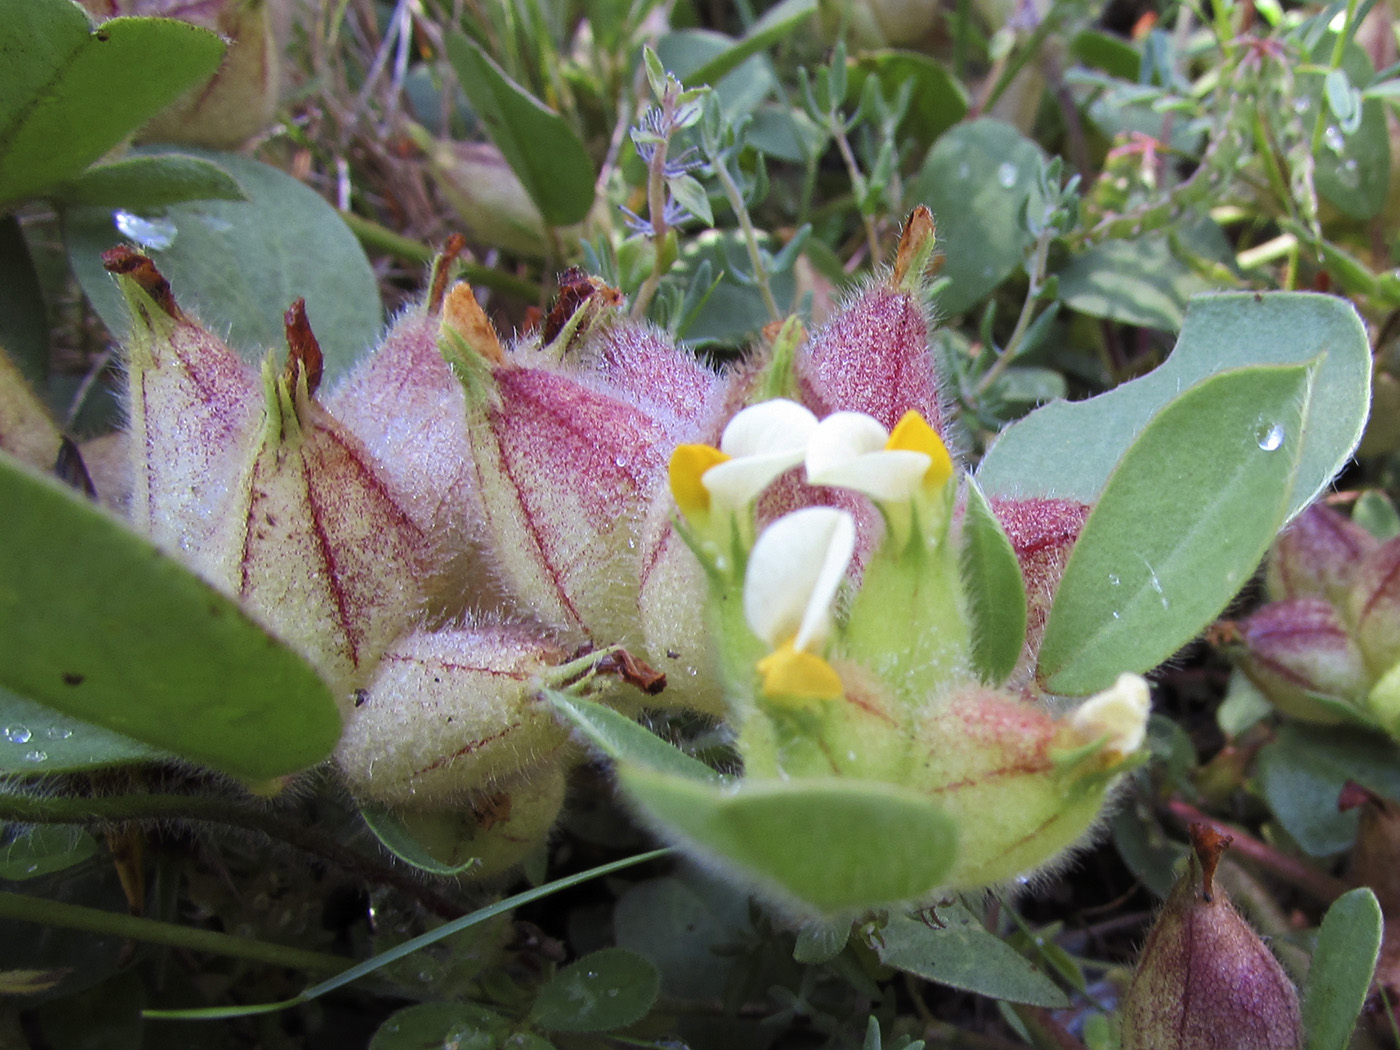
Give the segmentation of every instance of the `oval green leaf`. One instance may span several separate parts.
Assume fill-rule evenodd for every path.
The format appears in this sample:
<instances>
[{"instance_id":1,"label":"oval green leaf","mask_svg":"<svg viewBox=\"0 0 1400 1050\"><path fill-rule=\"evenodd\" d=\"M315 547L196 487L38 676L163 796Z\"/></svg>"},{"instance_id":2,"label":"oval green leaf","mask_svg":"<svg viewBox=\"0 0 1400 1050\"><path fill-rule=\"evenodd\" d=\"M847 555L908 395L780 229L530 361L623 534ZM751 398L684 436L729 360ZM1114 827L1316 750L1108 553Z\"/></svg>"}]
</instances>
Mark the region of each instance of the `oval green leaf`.
<instances>
[{"instance_id":1,"label":"oval green leaf","mask_svg":"<svg viewBox=\"0 0 1400 1050\"><path fill-rule=\"evenodd\" d=\"M960 902L947 907L938 905L935 921L926 922L906 915L894 915L872 940L882 963L938 983L998 999L1058 1009L1070 1005L1066 994L1040 969L984 927L965 905Z\"/></svg>"},{"instance_id":2,"label":"oval green leaf","mask_svg":"<svg viewBox=\"0 0 1400 1050\"><path fill-rule=\"evenodd\" d=\"M150 18L113 18L95 29L82 9L68 0L0 0L0 55L4 55L5 84L0 86L0 203L38 196L75 176L180 95L216 71L227 46L218 34L178 20Z\"/></svg>"},{"instance_id":3,"label":"oval green leaf","mask_svg":"<svg viewBox=\"0 0 1400 1050\"><path fill-rule=\"evenodd\" d=\"M239 777L260 780L302 770L327 758L338 738L342 724L329 688L299 656L246 616L237 605L99 508L60 485L0 455L0 635L0 685L65 713Z\"/></svg>"},{"instance_id":4,"label":"oval green leaf","mask_svg":"<svg viewBox=\"0 0 1400 1050\"><path fill-rule=\"evenodd\" d=\"M155 208L187 201L207 199L242 200L244 195L236 179L209 160L177 153L163 154L132 155L110 163L93 166L60 190L58 195L64 204L117 207L136 209Z\"/></svg>"},{"instance_id":5,"label":"oval green leaf","mask_svg":"<svg viewBox=\"0 0 1400 1050\"><path fill-rule=\"evenodd\" d=\"M97 854L98 850L97 842L86 829L74 826L42 825L36 827L20 829L0 827L0 840L12 835L0 849L0 879L11 881L22 881L65 870Z\"/></svg>"},{"instance_id":6,"label":"oval green leaf","mask_svg":"<svg viewBox=\"0 0 1400 1050\"><path fill-rule=\"evenodd\" d=\"M481 863L479 858L471 857L461 864L456 865L444 863L418 838L401 817L388 809L368 803L361 805L360 811L362 819L384 848L400 860L419 870L441 877L454 877L464 874ZM431 816L451 820L458 815L449 810Z\"/></svg>"},{"instance_id":7,"label":"oval green leaf","mask_svg":"<svg viewBox=\"0 0 1400 1050\"><path fill-rule=\"evenodd\" d=\"M283 172L250 158L215 151L182 150L178 155L215 165L242 188L245 200L203 200L173 205L145 214L159 236L137 246L150 255L171 284L178 304L213 331L220 333L247 359L258 363L269 349L284 350L284 313L294 300L304 297L310 323L324 353L324 378L328 385L378 342L383 318L376 278L361 247L337 212L314 191ZM126 303L100 261L101 252L129 238L117 230L110 209L72 209L65 217L65 239L70 263L84 291L111 332L125 334L130 328ZM141 156L176 157L167 149Z\"/></svg>"},{"instance_id":8,"label":"oval green leaf","mask_svg":"<svg viewBox=\"0 0 1400 1050\"><path fill-rule=\"evenodd\" d=\"M712 783L720 780L719 773L661 739L631 719L613 709L599 703L546 688L542 694L568 722L585 737L592 746L613 760L629 762L663 774Z\"/></svg>"},{"instance_id":9,"label":"oval green leaf","mask_svg":"<svg viewBox=\"0 0 1400 1050\"><path fill-rule=\"evenodd\" d=\"M963 581L972 620L973 660L982 679L991 684L1001 684L1016 666L1024 649L1027 625L1027 601L1023 576L1014 549L976 481L969 476L960 556Z\"/></svg>"},{"instance_id":10,"label":"oval green leaf","mask_svg":"<svg viewBox=\"0 0 1400 1050\"><path fill-rule=\"evenodd\" d=\"M572 1032L598 1032L623 1028L641 1019L652 1007L660 991L660 975L656 967L642 955L620 948L607 948L589 954L563 969L540 990L530 1016L535 1023L548 1030Z\"/></svg>"},{"instance_id":11,"label":"oval green leaf","mask_svg":"<svg viewBox=\"0 0 1400 1050\"><path fill-rule=\"evenodd\" d=\"M512 79L474 42L459 31L450 32L447 39L447 53L471 106L549 225L568 226L582 221L593 205L596 173L583 143L562 117L552 111Z\"/></svg>"},{"instance_id":12,"label":"oval green leaf","mask_svg":"<svg viewBox=\"0 0 1400 1050\"><path fill-rule=\"evenodd\" d=\"M175 757L159 751L140 742L61 713L47 706L31 702L0 687L0 776L69 772L142 762L170 761Z\"/></svg>"},{"instance_id":13,"label":"oval green leaf","mask_svg":"<svg viewBox=\"0 0 1400 1050\"><path fill-rule=\"evenodd\" d=\"M1302 366L1259 366L1216 375L1187 391L1156 415L1124 455L1075 543L1050 611L1039 658L1038 675L1052 692L1081 696L1109 687L1121 672L1148 672L1203 630L1248 581L1285 519L1290 491L1304 445L1312 371Z\"/></svg>"},{"instance_id":14,"label":"oval green leaf","mask_svg":"<svg viewBox=\"0 0 1400 1050\"><path fill-rule=\"evenodd\" d=\"M939 885L955 859L957 831L951 819L925 796L887 783L839 779L747 782L735 787L718 786L626 764L618 764L618 779L643 818L665 837L677 840L699 859L793 909L807 915L834 915L926 899Z\"/></svg>"},{"instance_id":15,"label":"oval green leaf","mask_svg":"<svg viewBox=\"0 0 1400 1050\"><path fill-rule=\"evenodd\" d=\"M1323 354L1304 439L1302 462L1293 489L1288 518L1292 518L1315 499L1348 460L1360 439L1370 406L1371 353L1366 333L1352 305L1339 298L1307 293L1227 294L1203 296L1190 302L1178 342L1169 359L1152 373L1092 399L1073 403L1058 401L1044 406L1003 431L978 468L977 479L989 496L1053 496L1095 503L1115 465L1155 413L1181 393L1212 374L1250 364L1304 364Z\"/></svg>"},{"instance_id":16,"label":"oval green leaf","mask_svg":"<svg viewBox=\"0 0 1400 1050\"><path fill-rule=\"evenodd\" d=\"M945 253L945 264L939 275L951 282L937 299L942 314L957 314L971 308L1019 267L1032 237L1021 219L1025 208L1036 212L1043 208L1038 178L1046 157L1041 148L1010 125L988 117L954 125L933 144L908 195L908 205L926 204L936 217L939 249Z\"/></svg>"},{"instance_id":17,"label":"oval green leaf","mask_svg":"<svg viewBox=\"0 0 1400 1050\"><path fill-rule=\"evenodd\" d=\"M1369 990L1379 953L1383 929L1382 911L1374 893L1369 887L1359 887L1342 895L1329 908L1320 927L1302 999L1301 1009L1308 1050L1346 1050L1362 1006Z\"/></svg>"}]
</instances>

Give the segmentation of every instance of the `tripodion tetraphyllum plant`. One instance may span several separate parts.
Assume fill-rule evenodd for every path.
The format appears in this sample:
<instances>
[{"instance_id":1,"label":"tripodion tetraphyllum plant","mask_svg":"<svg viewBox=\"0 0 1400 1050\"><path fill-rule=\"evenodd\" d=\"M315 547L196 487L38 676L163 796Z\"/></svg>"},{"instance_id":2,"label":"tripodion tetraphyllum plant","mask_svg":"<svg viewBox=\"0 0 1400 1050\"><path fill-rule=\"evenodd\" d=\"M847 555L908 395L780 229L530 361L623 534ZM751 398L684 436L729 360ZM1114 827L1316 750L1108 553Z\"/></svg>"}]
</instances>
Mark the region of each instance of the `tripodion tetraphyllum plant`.
<instances>
[{"instance_id":1,"label":"tripodion tetraphyllum plant","mask_svg":"<svg viewBox=\"0 0 1400 1050\"><path fill-rule=\"evenodd\" d=\"M1061 858L1092 829L1121 774L1143 758L1148 670L1216 616L1292 509L1326 483L1360 427L1340 411L1341 429L1304 457L1316 361L1247 353L1235 368L1182 385L1137 423L1106 482L1068 484L1053 465L1028 484L1007 470L1011 432L982 466L992 499L949 451L929 340L926 268L935 243L931 217L920 209L907 224L894 265L810 336L790 318L747 363L718 373L658 332L620 320L620 297L597 280L573 274L540 331L504 345L465 284L449 285L450 257L440 262L423 305L407 312L338 390L322 392L317 342L298 306L287 312L288 357L252 368L180 310L149 260L123 249L108 256L136 320L128 348L133 522L299 651L332 688L344 727L335 762L377 828L390 821L454 864L478 856L477 873L514 864L544 838L565 796L566 772L586 755L565 726L616 759L617 779L639 815L664 836L798 916L845 915L1026 877ZM721 717L742 773L719 774L646 732L626 715L659 703ZM1202 562L1201 523L1223 515L1232 541ZM1216 330L1228 331L1258 300L1223 298ZM1240 519L1228 505L1263 494L1268 511ZM1269 314L1320 310L1322 301L1293 296ZM1343 333L1329 361L1348 359L1350 329ZM1154 510L1153 499L1171 500L1177 520Z\"/></svg>"}]
</instances>

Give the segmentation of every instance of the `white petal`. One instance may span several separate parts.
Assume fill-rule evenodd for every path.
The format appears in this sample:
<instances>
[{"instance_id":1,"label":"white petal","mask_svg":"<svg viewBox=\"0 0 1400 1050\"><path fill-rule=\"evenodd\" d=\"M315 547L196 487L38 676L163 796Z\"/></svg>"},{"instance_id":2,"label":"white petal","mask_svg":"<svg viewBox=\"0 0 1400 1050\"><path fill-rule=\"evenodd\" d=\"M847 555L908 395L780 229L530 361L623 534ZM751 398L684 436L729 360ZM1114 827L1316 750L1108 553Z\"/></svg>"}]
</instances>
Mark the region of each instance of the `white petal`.
<instances>
[{"instance_id":1,"label":"white petal","mask_svg":"<svg viewBox=\"0 0 1400 1050\"><path fill-rule=\"evenodd\" d=\"M850 488L881 502L900 502L910 500L917 492L931 461L927 454L905 449L886 450L889 434L877 420L863 413L838 412L822 420L807 445L806 468L809 484Z\"/></svg>"},{"instance_id":2,"label":"white petal","mask_svg":"<svg viewBox=\"0 0 1400 1050\"><path fill-rule=\"evenodd\" d=\"M759 495L776 478L801 461L801 449L786 454L754 455L731 459L710 468L702 477L702 483L711 496L713 505L736 510L745 506Z\"/></svg>"},{"instance_id":3,"label":"white petal","mask_svg":"<svg viewBox=\"0 0 1400 1050\"><path fill-rule=\"evenodd\" d=\"M796 454L789 465L800 462L809 437L817 426L816 417L804 406L786 399L773 399L743 409L732 418L722 434L720 449L733 458L756 456Z\"/></svg>"},{"instance_id":4,"label":"white petal","mask_svg":"<svg viewBox=\"0 0 1400 1050\"><path fill-rule=\"evenodd\" d=\"M771 524L759 537L751 553L744 587L744 609L747 621L755 633L773 649L793 638L796 649L818 648L831 628L831 607L854 552L856 534L854 520L848 512L828 507L810 507L792 513Z\"/></svg>"},{"instance_id":5,"label":"white petal","mask_svg":"<svg viewBox=\"0 0 1400 1050\"><path fill-rule=\"evenodd\" d=\"M1150 690L1146 680L1135 674L1123 673L1113 686L1087 700L1076 709L1070 719L1072 727L1088 741L1108 736L1105 748L1106 752L1122 758L1138 750L1144 741L1150 705Z\"/></svg>"}]
</instances>

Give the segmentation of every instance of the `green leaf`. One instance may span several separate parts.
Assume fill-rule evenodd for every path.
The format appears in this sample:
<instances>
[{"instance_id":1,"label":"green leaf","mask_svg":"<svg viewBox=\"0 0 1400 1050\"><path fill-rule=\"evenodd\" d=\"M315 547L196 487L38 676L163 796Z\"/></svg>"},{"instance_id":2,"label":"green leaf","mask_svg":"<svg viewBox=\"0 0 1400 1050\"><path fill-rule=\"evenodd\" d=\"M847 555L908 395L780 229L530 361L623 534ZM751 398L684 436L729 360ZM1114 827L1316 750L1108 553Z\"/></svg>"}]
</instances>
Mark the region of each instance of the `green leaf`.
<instances>
[{"instance_id":1,"label":"green leaf","mask_svg":"<svg viewBox=\"0 0 1400 1050\"><path fill-rule=\"evenodd\" d=\"M50 326L43 288L21 226L16 217L0 215L0 353L6 353L36 390L42 389L49 372Z\"/></svg>"},{"instance_id":2,"label":"green leaf","mask_svg":"<svg viewBox=\"0 0 1400 1050\"><path fill-rule=\"evenodd\" d=\"M179 305L225 339L247 359L258 363L270 348L285 348L284 313L296 298L305 298L310 323L324 353L326 384L347 371L379 339L383 318L376 279L362 248L336 211L311 189L279 170L246 157L214 151L182 150L180 155L216 165L241 187L247 200L207 200L173 205L147 216L160 222L170 240L140 244L169 280ZM110 331L124 336L130 326L126 303L100 262L100 252L128 238L116 230L109 210L74 209L65 216L65 238L71 265L84 290ZM172 157L167 149L156 156Z\"/></svg>"},{"instance_id":3,"label":"green leaf","mask_svg":"<svg viewBox=\"0 0 1400 1050\"><path fill-rule=\"evenodd\" d=\"M1199 274L1173 250L1172 238L1165 233L1102 243L1077 256L1058 272L1060 297L1067 306L1080 313L1130 324L1173 331L1181 327L1188 301L1192 295L1215 290L1215 286ZM1219 227L1207 217L1179 228L1174 232L1184 248L1210 261L1224 262L1233 258L1229 245Z\"/></svg>"},{"instance_id":4,"label":"green leaf","mask_svg":"<svg viewBox=\"0 0 1400 1050\"><path fill-rule=\"evenodd\" d=\"M96 841L84 828L72 826L45 825L24 829L12 829L14 836L0 848L0 880L22 881L67 869L97 854L99 848Z\"/></svg>"},{"instance_id":5,"label":"green leaf","mask_svg":"<svg viewBox=\"0 0 1400 1050\"><path fill-rule=\"evenodd\" d=\"M1248 364L1301 364L1323 355L1304 433L1304 451L1289 510L1290 519L1311 503L1347 461L1360 438L1368 412L1371 364L1369 342L1354 308L1339 298L1305 293L1214 294L1192 300L1175 349L1165 363L1150 374L1090 400L1047 404L1003 431L979 467L977 479L989 496L1053 496L1095 503L1114 466L1154 414L1173 399L1209 375Z\"/></svg>"},{"instance_id":6,"label":"green leaf","mask_svg":"<svg viewBox=\"0 0 1400 1050\"><path fill-rule=\"evenodd\" d=\"M966 906L960 902L949 906L938 905L935 915L944 928L931 928L922 920L905 915L891 915L887 924L872 937L878 955L884 964L932 981L993 998L1053 1008L1064 1008L1070 1004L1063 991L1033 964L984 927Z\"/></svg>"},{"instance_id":7,"label":"green leaf","mask_svg":"<svg viewBox=\"0 0 1400 1050\"><path fill-rule=\"evenodd\" d=\"M242 778L264 779L305 769L327 758L341 732L340 716L328 687L303 660L251 619L234 603L118 521L56 481L32 473L8 457L0 458L0 606L0 685L58 710Z\"/></svg>"},{"instance_id":8,"label":"green leaf","mask_svg":"<svg viewBox=\"0 0 1400 1050\"><path fill-rule=\"evenodd\" d=\"M1368 489L1357 499L1352 512L1352 519L1378 540L1386 541L1400 534L1400 514L1387 494L1382 489Z\"/></svg>"},{"instance_id":9,"label":"green leaf","mask_svg":"<svg viewBox=\"0 0 1400 1050\"><path fill-rule=\"evenodd\" d=\"M1302 998L1301 1009L1308 1050L1346 1050L1362 1006L1369 990L1379 953L1383 929L1382 911L1373 890L1360 886L1342 895L1329 908L1320 927Z\"/></svg>"},{"instance_id":10,"label":"green leaf","mask_svg":"<svg viewBox=\"0 0 1400 1050\"><path fill-rule=\"evenodd\" d=\"M464 91L491 138L514 171L549 225L566 226L583 221L593 204L596 173L584 145L565 120L554 113L513 80L473 41L455 29L447 37L447 53Z\"/></svg>"},{"instance_id":11,"label":"green leaf","mask_svg":"<svg viewBox=\"0 0 1400 1050\"><path fill-rule=\"evenodd\" d=\"M1047 620L1037 671L1050 691L1080 696L1106 688L1124 671L1145 672L1161 663L1204 628L1239 591L1261 560L1285 518L1290 490L1302 451L1312 371L1304 366L1258 366L1223 373L1199 383L1158 413L1124 455L1074 545Z\"/></svg>"},{"instance_id":12,"label":"green leaf","mask_svg":"<svg viewBox=\"0 0 1400 1050\"><path fill-rule=\"evenodd\" d=\"M473 1003L453 1002L427 1002L398 1010L386 1019L370 1040L368 1050L442 1050L450 1045L455 1050L496 1050L509 1044L503 1042L513 1027L509 1019L485 1007Z\"/></svg>"},{"instance_id":13,"label":"green leaf","mask_svg":"<svg viewBox=\"0 0 1400 1050\"><path fill-rule=\"evenodd\" d=\"M61 713L49 707L31 702L0 687L0 776L68 772L141 762L171 761L175 757L156 750L140 742Z\"/></svg>"},{"instance_id":14,"label":"green leaf","mask_svg":"<svg viewBox=\"0 0 1400 1050\"><path fill-rule=\"evenodd\" d=\"M721 999L737 960L718 953L723 946L737 943L753 933L746 899L732 891L732 887L689 866L685 866L676 875L644 880L628 887L613 910L612 923L617 945L648 957L660 972L662 988L670 995L690 999Z\"/></svg>"},{"instance_id":15,"label":"green leaf","mask_svg":"<svg viewBox=\"0 0 1400 1050\"><path fill-rule=\"evenodd\" d=\"M1315 153L1315 181L1318 193L1345 215L1358 221L1375 217L1384 206L1390 183L1390 151L1384 103L1371 98L1361 104L1358 124L1349 130L1343 122L1343 114L1334 113L1322 145ZM1304 82L1305 93L1314 108L1307 113L1309 128L1318 107L1333 107L1335 94L1327 91L1341 79L1347 82L1348 94L1354 96L1340 104L1344 110L1355 103L1353 84L1368 83L1374 78L1374 69L1364 49L1352 41L1343 49L1342 69L1327 77L1307 77ZM1336 35L1328 33L1312 49L1312 62L1329 65Z\"/></svg>"},{"instance_id":16,"label":"green leaf","mask_svg":"<svg viewBox=\"0 0 1400 1050\"><path fill-rule=\"evenodd\" d=\"M676 74L688 85L714 84L749 58L777 44L794 33L818 8L818 0L782 0L766 11L750 28L743 38L722 52L710 58L701 65Z\"/></svg>"},{"instance_id":17,"label":"green leaf","mask_svg":"<svg viewBox=\"0 0 1400 1050\"><path fill-rule=\"evenodd\" d=\"M1086 66L1098 69L1118 79L1132 84L1138 81L1141 64L1141 55L1137 49L1118 36L1090 29L1079 32L1070 42L1070 53Z\"/></svg>"},{"instance_id":18,"label":"green leaf","mask_svg":"<svg viewBox=\"0 0 1400 1050\"><path fill-rule=\"evenodd\" d=\"M361 805L361 818L384 847L395 856L413 867L431 874L446 877L456 877L481 864L479 857L471 857L459 865L445 863L438 859L397 814L385 808L366 803ZM450 818L456 814L442 813L444 817Z\"/></svg>"},{"instance_id":19,"label":"green leaf","mask_svg":"<svg viewBox=\"0 0 1400 1050\"><path fill-rule=\"evenodd\" d=\"M950 818L923 795L886 783L840 779L747 782L735 787L708 784L628 764L618 764L617 777L643 818L665 836L682 841L697 857L804 914L829 915L924 899L938 886L955 859L957 831Z\"/></svg>"},{"instance_id":20,"label":"green leaf","mask_svg":"<svg viewBox=\"0 0 1400 1050\"><path fill-rule=\"evenodd\" d=\"M1261 792L1278 822L1306 853L1316 857L1329 856L1349 847L1357 834L1358 812L1339 812L1337 802L1343 786L1350 779L1382 795L1400 799L1400 747L1380 736L1348 728L1286 723L1279 727L1276 738L1260 750L1255 768Z\"/></svg>"},{"instance_id":21,"label":"green leaf","mask_svg":"<svg viewBox=\"0 0 1400 1050\"><path fill-rule=\"evenodd\" d=\"M660 976L655 966L642 955L619 948L607 948L589 954L563 969L541 988L530 1015L532 1020L545 1029L572 1032L597 1032L626 1027L644 1017L656 1000L660 989Z\"/></svg>"},{"instance_id":22,"label":"green leaf","mask_svg":"<svg viewBox=\"0 0 1400 1050\"><path fill-rule=\"evenodd\" d=\"M68 0L0 0L0 52L6 72L0 87L0 203L36 196L74 177L148 119L217 70L227 45L216 33L177 20L146 18L113 18L95 29L81 8Z\"/></svg>"},{"instance_id":23,"label":"green leaf","mask_svg":"<svg viewBox=\"0 0 1400 1050\"><path fill-rule=\"evenodd\" d=\"M848 106L854 106L860 98L866 80L873 76L880 82L885 98L894 99L904 83L913 84L909 107L900 128L900 143L927 147L966 116L969 102L966 89L945 67L926 55L914 51L882 50L862 53L853 61L846 99Z\"/></svg>"},{"instance_id":24,"label":"green leaf","mask_svg":"<svg viewBox=\"0 0 1400 1050\"><path fill-rule=\"evenodd\" d=\"M1010 125L988 117L955 125L933 144L908 194L907 204L926 204L934 214L940 251L944 252L945 264L939 275L951 281L937 302L941 314L956 315L969 309L1020 267L1032 237L1022 220L1023 212L1037 213L1044 208L1037 177L1046 158L1041 148Z\"/></svg>"},{"instance_id":25,"label":"green leaf","mask_svg":"<svg viewBox=\"0 0 1400 1050\"><path fill-rule=\"evenodd\" d=\"M611 708L593 701L546 688L542 694L593 746L612 759L633 763L656 772L702 782L717 783L721 778L717 772L658 737L631 719Z\"/></svg>"},{"instance_id":26,"label":"green leaf","mask_svg":"<svg viewBox=\"0 0 1400 1050\"><path fill-rule=\"evenodd\" d=\"M179 153L131 155L117 161L92 167L58 191L57 196L66 204L125 208L139 210L157 208L186 201L207 199L244 200L244 194L236 179L212 161Z\"/></svg>"},{"instance_id":27,"label":"green leaf","mask_svg":"<svg viewBox=\"0 0 1400 1050\"><path fill-rule=\"evenodd\" d=\"M973 657L979 675L989 684L1000 684L1014 669L1024 649L1027 625L1027 603L1024 581L1016 554L985 496L973 478L969 476L962 536L961 569L972 621Z\"/></svg>"}]
</instances>

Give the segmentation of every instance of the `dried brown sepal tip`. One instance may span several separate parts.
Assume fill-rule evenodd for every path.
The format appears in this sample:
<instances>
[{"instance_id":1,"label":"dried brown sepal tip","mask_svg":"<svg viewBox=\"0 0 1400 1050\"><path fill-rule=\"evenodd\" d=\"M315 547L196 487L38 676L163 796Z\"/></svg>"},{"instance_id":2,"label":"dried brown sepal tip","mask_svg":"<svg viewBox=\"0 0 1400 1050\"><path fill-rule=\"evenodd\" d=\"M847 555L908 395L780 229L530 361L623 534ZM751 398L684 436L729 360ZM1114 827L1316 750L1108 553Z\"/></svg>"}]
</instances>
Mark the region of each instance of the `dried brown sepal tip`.
<instances>
[{"instance_id":1,"label":"dried brown sepal tip","mask_svg":"<svg viewBox=\"0 0 1400 1050\"><path fill-rule=\"evenodd\" d=\"M921 285L929 268L936 243L936 224L930 209L920 204L909 216L902 231L891 281L893 287L907 291L914 291Z\"/></svg>"},{"instance_id":2,"label":"dried brown sepal tip","mask_svg":"<svg viewBox=\"0 0 1400 1050\"><path fill-rule=\"evenodd\" d=\"M323 373L324 359L319 343L312 331L306 311L304 298L297 298L284 314L284 328L289 351L286 375L289 388L295 390L300 378L304 377L308 395L314 395L319 387Z\"/></svg>"},{"instance_id":3,"label":"dried brown sepal tip","mask_svg":"<svg viewBox=\"0 0 1400 1050\"><path fill-rule=\"evenodd\" d=\"M185 316L177 305L168 280L163 276L150 258L125 245L118 245L102 253L101 258L105 269L114 275L129 277L152 299L161 310L176 321L185 321Z\"/></svg>"},{"instance_id":4,"label":"dried brown sepal tip","mask_svg":"<svg viewBox=\"0 0 1400 1050\"><path fill-rule=\"evenodd\" d=\"M447 293L442 312L442 327L458 336L467 347L493 366L504 366L508 362L496 329L479 304L469 284L464 281L453 285Z\"/></svg>"},{"instance_id":5,"label":"dried brown sepal tip","mask_svg":"<svg viewBox=\"0 0 1400 1050\"><path fill-rule=\"evenodd\" d=\"M1194 823L1189 826L1188 833L1201 871L1201 896L1204 901L1211 902L1214 896L1214 876L1220 859L1224 852L1233 842L1232 836L1223 834L1207 824Z\"/></svg>"},{"instance_id":6,"label":"dried brown sepal tip","mask_svg":"<svg viewBox=\"0 0 1400 1050\"><path fill-rule=\"evenodd\" d=\"M441 313L448 287L458 260L466 248L466 240L459 232L449 235L440 254L434 259L430 280L426 308L429 314L435 316Z\"/></svg>"},{"instance_id":7,"label":"dried brown sepal tip","mask_svg":"<svg viewBox=\"0 0 1400 1050\"><path fill-rule=\"evenodd\" d=\"M571 267L559 275L559 293L544 320L541 333L541 344L548 347L562 336L567 337L564 345L559 348L560 355L577 345L596 320L608 310L620 307L624 300L621 292L577 267Z\"/></svg>"}]
</instances>

